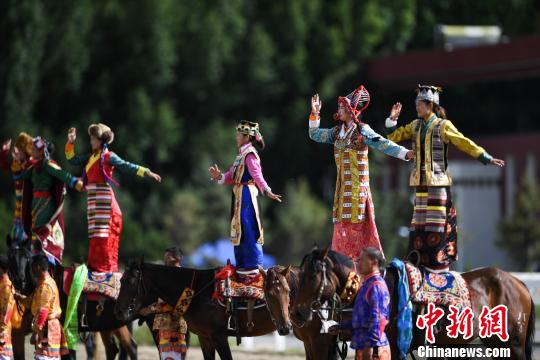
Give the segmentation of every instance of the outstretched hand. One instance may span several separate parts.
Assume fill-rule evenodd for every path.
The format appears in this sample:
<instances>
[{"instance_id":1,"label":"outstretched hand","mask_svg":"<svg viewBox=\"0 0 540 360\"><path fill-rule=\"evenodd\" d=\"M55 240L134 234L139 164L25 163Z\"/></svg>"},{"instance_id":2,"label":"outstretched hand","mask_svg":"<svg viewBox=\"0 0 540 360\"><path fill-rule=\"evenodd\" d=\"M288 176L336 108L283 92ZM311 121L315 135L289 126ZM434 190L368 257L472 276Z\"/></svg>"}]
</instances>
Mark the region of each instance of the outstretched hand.
<instances>
[{"instance_id":1,"label":"outstretched hand","mask_svg":"<svg viewBox=\"0 0 540 360\"><path fill-rule=\"evenodd\" d=\"M316 94L311 98L311 109L312 113L320 113L320 111L322 107L322 102L319 98L319 96L320 95Z\"/></svg>"},{"instance_id":2,"label":"outstretched hand","mask_svg":"<svg viewBox=\"0 0 540 360\"><path fill-rule=\"evenodd\" d=\"M156 182L161 183L162 178L161 177L161 176L149 170L149 173L148 171L147 176L151 178L156 181Z\"/></svg>"},{"instance_id":3,"label":"outstretched hand","mask_svg":"<svg viewBox=\"0 0 540 360\"><path fill-rule=\"evenodd\" d=\"M271 199L277 201L281 203L282 201L282 196L280 195L274 194L271 190L269 191L268 191L266 195Z\"/></svg>"},{"instance_id":4,"label":"outstretched hand","mask_svg":"<svg viewBox=\"0 0 540 360\"><path fill-rule=\"evenodd\" d=\"M2 145L2 151L9 151L11 147L11 139L9 139L5 141Z\"/></svg>"},{"instance_id":5,"label":"outstretched hand","mask_svg":"<svg viewBox=\"0 0 540 360\"><path fill-rule=\"evenodd\" d=\"M217 164L215 164L208 169L208 170L211 176L212 180L217 181L220 179L222 174Z\"/></svg>"},{"instance_id":6,"label":"outstretched hand","mask_svg":"<svg viewBox=\"0 0 540 360\"><path fill-rule=\"evenodd\" d=\"M504 167L505 165L505 161L500 159L493 158L490 163L493 165L500 167Z\"/></svg>"},{"instance_id":7,"label":"outstretched hand","mask_svg":"<svg viewBox=\"0 0 540 360\"><path fill-rule=\"evenodd\" d=\"M68 130L67 141L69 143L73 145L76 139L76 128L72 127Z\"/></svg>"},{"instance_id":8,"label":"outstretched hand","mask_svg":"<svg viewBox=\"0 0 540 360\"><path fill-rule=\"evenodd\" d=\"M398 118L400 114L402 108L402 104L398 102L392 106L389 117L390 117L391 120L396 121Z\"/></svg>"}]
</instances>

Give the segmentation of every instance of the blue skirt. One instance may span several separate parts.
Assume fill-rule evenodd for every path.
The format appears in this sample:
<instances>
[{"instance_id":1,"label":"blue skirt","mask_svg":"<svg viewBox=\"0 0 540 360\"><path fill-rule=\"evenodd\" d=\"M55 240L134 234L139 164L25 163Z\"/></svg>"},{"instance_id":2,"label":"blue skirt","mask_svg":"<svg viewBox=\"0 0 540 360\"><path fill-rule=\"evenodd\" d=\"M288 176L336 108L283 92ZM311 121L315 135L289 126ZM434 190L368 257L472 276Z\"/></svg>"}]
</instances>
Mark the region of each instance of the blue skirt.
<instances>
[{"instance_id":1,"label":"blue skirt","mask_svg":"<svg viewBox=\"0 0 540 360\"><path fill-rule=\"evenodd\" d=\"M260 235L256 214L251 197L251 194L247 186L243 186L242 191L242 205L240 213L241 221L241 229L242 231L240 244L234 247L235 260L237 268L250 269L255 269L263 265L263 252L262 245L256 242Z\"/></svg>"}]
</instances>

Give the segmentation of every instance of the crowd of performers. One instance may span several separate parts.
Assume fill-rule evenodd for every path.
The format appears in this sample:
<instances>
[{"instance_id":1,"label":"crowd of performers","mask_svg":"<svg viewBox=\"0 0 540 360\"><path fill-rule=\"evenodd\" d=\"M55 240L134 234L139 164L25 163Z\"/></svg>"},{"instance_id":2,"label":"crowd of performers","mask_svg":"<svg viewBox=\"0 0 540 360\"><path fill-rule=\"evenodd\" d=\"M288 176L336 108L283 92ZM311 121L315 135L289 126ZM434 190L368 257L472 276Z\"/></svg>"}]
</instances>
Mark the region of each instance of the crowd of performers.
<instances>
[{"instance_id":1,"label":"crowd of performers","mask_svg":"<svg viewBox=\"0 0 540 360\"><path fill-rule=\"evenodd\" d=\"M370 104L370 94L364 86L360 86L347 96L339 97L334 127L326 129L320 127L320 114L322 103L317 94L312 97L309 121L309 138L317 142L333 145L337 174L332 212L333 224L332 249L354 258L364 279L356 300L352 323L342 324L332 330L348 328L353 330L352 347L356 349L358 359L389 359L388 342L383 330L388 316L388 290L378 271L385 259L376 227L374 205L370 190L368 152L370 148L413 164L409 183L415 194L407 259L432 271L448 271L451 263L458 259L456 212L451 199L451 178L448 172L447 148L450 143L485 164L504 166L504 162L493 157L457 130L439 103L440 87L418 85L415 104L418 118L407 124L397 127L402 104L394 104L386 121L387 137L380 135L363 121L362 113ZM147 168L125 161L109 149L115 135L108 126L98 123L87 128L92 151L86 154L75 154L76 128L70 128L64 153L69 164L82 167L82 176L77 177L61 168L52 157L53 146L43 138L20 133L12 148L11 141L4 142L0 154L0 166L12 174L15 191L15 211L11 236L14 242L31 243L37 253L32 260L32 270L38 284L31 300L36 359L58 359L64 348L65 340L59 319L61 313L57 286L49 274L49 267L62 262L64 239L62 212L66 186L86 192L89 247L87 262L90 271L107 273L118 271L118 254L122 225L122 214L113 190L117 183L112 177L115 170L161 182L161 177ZM232 187L231 222L230 234L237 268L245 272L256 272L263 264L264 233L257 199L260 194L281 203L282 197L274 193L264 178L258 151L264 149L264 141L257 122L242 121L236 128L237 155L231 167L223 174L216 164L208 168L212 181ZM180 359L185 350L185 324L176 317L172 308L161 301L141 310L143 316L155 314L154 328L158 333L161 358ZM0 256L0 359L11 359L10 322L16 295L8 275L8 261ZM165 251L165 265L181 267L182 254L178 248L172 247ZM396 144L411 139L412 150Z\"/></svg>"}]
</instances>

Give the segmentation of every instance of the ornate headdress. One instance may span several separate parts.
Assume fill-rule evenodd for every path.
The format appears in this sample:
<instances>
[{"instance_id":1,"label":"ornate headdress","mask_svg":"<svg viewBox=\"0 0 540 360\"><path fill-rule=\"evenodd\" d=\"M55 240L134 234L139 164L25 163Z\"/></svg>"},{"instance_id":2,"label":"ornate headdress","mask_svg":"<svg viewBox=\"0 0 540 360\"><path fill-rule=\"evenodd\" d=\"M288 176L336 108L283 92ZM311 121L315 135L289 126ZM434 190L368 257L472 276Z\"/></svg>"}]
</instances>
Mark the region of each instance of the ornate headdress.
<instances>
[{"instance_id":1,"label":"ornate headdress","mask_svg":"<svg viewBox=\"0 0 540 360\"><path fill-rule=\"evenodd\" d=\"M238 124L236 128L238 132L255 137L255 138L258 142L262 138L262 134L260 132L258 123L252 122L245 120L240 120L242 121Z\"/></svg>"},{"instance_id":2,"label":"ornate headdress","mask_svg":"<svg viewBox=\"0 0 540 360\"><path fill-rule=\"evenodd\" d=\"M442 88L437 86L425 85L420 85L420 83L417 87L416 91L417 95L416 100L424 100L432 102L438 105L439 105L439 96L441 92L442 94Z\"/></svg>"},{"instance_id":3,"label":"ornate headdress","mask_svg":"<svg viewBox=\"0 0 540 360\"><path fill-rule=\"evenodd\" d=\"M114 134L112 130L107 125L100 123L96 123L98 124L93 124L89 126L88 131L89 136L94 136L99 139L102 143L107 145L111 144L114 140Z\"/></svg>"},{"instance_id":4,"label":"ornate headdress","mask_svg":"<svg viewBox=\"0 0 540 360\"><path fill-rule=\"evenodd\" d=\"M43 138L39 136L37 136L37 137L33 139L33 145L36 149L40 150L43 149L44 151L44 156L46 159L50 159L50 154L48 149L49 143Z\"/></svg>"},{"instance_id":5,"label":"ornate headdress","mask_svg":"<svg viewBox=\"0 0 540 360\"><path fill-rule=\"evenodd\" d=\"M370 95L366 88L362 84L347 96L338 98L338 105L343 104L351 114L356 121L358 121L358 118L362 112L362 111L366 109L370 102ZM335 120L339 120L339 116L337 113L333 116Z\"/></svg>"}]
</instances>

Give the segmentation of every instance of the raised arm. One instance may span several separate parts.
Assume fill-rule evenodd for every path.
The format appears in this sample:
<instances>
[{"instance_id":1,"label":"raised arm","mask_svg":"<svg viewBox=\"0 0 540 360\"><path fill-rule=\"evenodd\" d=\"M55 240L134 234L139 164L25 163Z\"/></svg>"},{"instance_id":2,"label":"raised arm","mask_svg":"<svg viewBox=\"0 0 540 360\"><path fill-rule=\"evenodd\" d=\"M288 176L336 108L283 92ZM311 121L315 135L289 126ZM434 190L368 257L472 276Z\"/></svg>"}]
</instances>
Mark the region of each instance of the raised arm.
<instances>
[{"instance_id":1,"label":"raised arm","mask_svg":"<svg viewBox=\"0 0 540 360\"><path fill-rule=\"evenodd\" d=\"M365 144L372 148L382 152L387 155L391 156L407 161L414 156L413 152L404 147L399 145L392 141L383 137L370 128L368 125L364 124L360 130Z\"/></svg>"},{"instance_id":2,"label":"raised arm","mask_svg":"<svg viewBox=\"0 0 540 360\"><path fill-rule=\"evenodd\" d=\"M492 164L500 166L504 166L504 161L497 159L495 159L482 148L475 143L470 139L466 137L460 132L457 129L448 119L443 125L443 141L446 143L451 142L455 146L461 151L480 161L481 162L486 165L491 163Z\"/></svg>"},{"instance_id":3,"label":"raised arm","mask_svg":"<svg viewBox=\"0 0 540 360\"><path fill-rule=\"evenodd\" d=\"M310 139L320 143L333 144L335 140L333 135L334 133L333 129L320 129L320 110L322 107L322 101L320 101L318 93L311 98L311 108L312 110L309 119L309 135Z\"/></svg>"},{"instance_id":4,"label":"raised arm","mask_svg":"<svg viewBox=\"0 0 540 360\"><path fill-rule=\"evenodd\" d=\"M65 156L68 162L73 165L81 165L85 164L88 160L90 156L89 154L83 155L76 155L75 152L74 143L69 143L68 141L65 146Z\"/></svg>"},{"instance_id":5,"label":"raised arm","mask_svg":"<svg viewBox=\"0 0 540 360\"><path fill-rule=\"evenodd\" d=\"M399 102L394 104L391 110L389 117L386 119L385 124L387 136L388 139L397 143L403 141L410 140L413 135L413 125L414 121L404 126L397 127L397 122L402 106Z\"/></svg>"}]
</instances>

